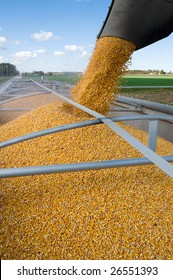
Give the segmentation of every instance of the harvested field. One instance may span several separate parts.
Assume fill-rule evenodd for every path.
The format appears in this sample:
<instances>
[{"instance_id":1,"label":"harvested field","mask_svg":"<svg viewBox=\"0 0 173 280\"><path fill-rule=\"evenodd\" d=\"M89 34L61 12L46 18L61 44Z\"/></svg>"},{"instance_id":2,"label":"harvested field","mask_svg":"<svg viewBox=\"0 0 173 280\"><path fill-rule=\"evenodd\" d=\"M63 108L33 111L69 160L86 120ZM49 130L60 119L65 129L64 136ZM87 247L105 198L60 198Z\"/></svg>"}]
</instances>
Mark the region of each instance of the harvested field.
<instances>
[{"instance_id":1,"label":"harvested field","mask_svg":"<svg viewBox=\"0 0 173 280\"><path fill-rule=\"evenodd\" d=\"M123 89L120 94L121 95L134 98L146 100L148 101L161 103L169 105L173 105L173 89L163 89L157 90L159 89L141 89L143 90L139 89Z\"/></svg>"}]
</instances>

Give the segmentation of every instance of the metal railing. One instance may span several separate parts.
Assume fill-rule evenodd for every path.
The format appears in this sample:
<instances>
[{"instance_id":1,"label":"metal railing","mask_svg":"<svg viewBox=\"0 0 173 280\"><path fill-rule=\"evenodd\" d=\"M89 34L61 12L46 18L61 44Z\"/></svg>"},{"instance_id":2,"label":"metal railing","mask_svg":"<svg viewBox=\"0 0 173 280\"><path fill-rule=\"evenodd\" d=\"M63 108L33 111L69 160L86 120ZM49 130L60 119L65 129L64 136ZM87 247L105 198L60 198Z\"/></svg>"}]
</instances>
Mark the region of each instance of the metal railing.
<instances>
[{"instance_id":1,"label":"metal railing","mask_svg":"<svg viewBox=\"0 0 173 280\"><path fill-rule=\"evenodd\" d=\"M96 119L56 127L36 132L16 138L0 143L0 147L2 148L35 138L54 133L71 129L75 129L81 127L85 127L90 125L101 124L105 124L109 127L142 154L146 157L144 158L136 158L116 160L107 161L91 162L78 163L66 164L60 164L47 166L43 166L14 168L8 168L0 169L0 178L21 176L25 176L43 174L57 173L64 172L72 172L84 170L100 169L107 168L112 168L126 166L130 166L150 164L154 163L163 171L168 175L173 178L173 166L168 162L173 162L173 156L170 155L161 157L155 153L156 149L158 129L158 120L166 120L173 121L173 117L165 117L161 115L140 115L119 117L109 118L86 107L82 105L77 103L70 99L61 95L54 91L32 80L35 84L56 95L65 101L69 103L91 115L96 118ZM144 119L149 120L149 126L148 147L146 146L133 136L124 129L116 124L116 122L128 120L139 120Z\"/></svg>"}]
</instances>

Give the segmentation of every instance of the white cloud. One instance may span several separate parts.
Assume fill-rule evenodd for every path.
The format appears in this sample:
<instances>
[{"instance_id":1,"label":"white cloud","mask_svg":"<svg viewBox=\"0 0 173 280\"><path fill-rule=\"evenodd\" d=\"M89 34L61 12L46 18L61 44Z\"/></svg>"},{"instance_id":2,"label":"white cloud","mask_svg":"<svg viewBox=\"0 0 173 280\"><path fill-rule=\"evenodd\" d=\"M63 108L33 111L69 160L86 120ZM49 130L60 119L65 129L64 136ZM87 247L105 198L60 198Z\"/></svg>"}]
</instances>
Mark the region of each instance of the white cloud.
<instances>
[{"instance_id":1,"label":"white cloud","mask_svg":"<svg viewBox=\"0 0 173 280\"><path fill-rule=\"evenodd\" d=\"M0 61L1 63L4 62L4 57L0 56Z\"/></svg>"},{"instance_id":2,"label":"white cloud","mask_svg":"<svg viewBox=\"0 0 173 280\"><path fill-rule=\"evenodd\" d=\"M56 51L55 50L54 55L59 56L63 56L65 53L61 51Z\"/></svg>"},{"instance_id":3,"label":"white cloud","mask_svg":"<svg viewBox=\"0 0 173 280\"><path fill-rule=\"evenodd\" d=\"M5 44L7 41L7 39L5 37L1 36L0 37L0 49L5 49Z\"/></svg>"},{"instance_id":4,"label":"white cloud","mask_svg":"<svg viewBox=\"0 0 173 280\"><path fill-rule=\"evenodd\" d=\"M14 43L16 45L20 45L22 43L18 40L15 40Z\"/></svg>"},{"instance_id":5,"label":"white cloud","mask_svg":"<svg viewBox=\"0 0 173 280\"><path fill-rule=\"evenodd\" d=\"M56 35L55 34L53 38L54 40L58 40L58 41L63 39L61 38L63 37Z\"/></svg>"},{"instance_id":6,"label":"white cloud","mask_svg":"<svg viewBox=\"0 0 173 280\"><path fill-rule=\"evenodd\" d=\"M66 50L73 52L78 51L82 51L85 49L81 46L73 45L65 45L65 50Z\"/></svg>"},{"instance_id":7,"label":"white cloud","mask_svg":"<svg viewBox=\"0 0 173 280\"><path fill-rule=\"evenodd\" d=\"M47 51L44 49L37 49L39 50L34 50L33 53L38 54L45 53Z\"/></svg>"},{"instance_id":8,"label":"white cloud","mask_svg":"<svg viewBox=\"0 0 173 280\"><path fill-rule=\"evenodd\" d=\"M1 36L0 37L0 43L2 43L2 44L6 42L7 41L5 37Z\"/></svg>"},{"instance_id":9,"label":"white cloud","mask_svg":"<svg viewBox=\"0 0 173 280\"><path fill-rule=\"evenodd\" d=\"M31 35L31 38L36 40L38 41L42 41L51 40L49 39L53 38L53 33L52 32L40 31L39 33L35 33Z\"/></svg>"},{"instance_id":10,"label":"white cloud","mask_svg":"<svg viewBox=\"0 0 173 280\"><path fill-rule=\"evenodd\" d=\"M14 57L24 59L33 58L31 57L36 57L37 55L30 51L21 51L16 53L15 52Z\"/></svg>"},{"instance_id":11,"label":"white cloud","mask_svg":"<svg viewBox=\"0 0 173 280\"><path fill-rule=\"evenodd\" d=\"M87 54L87 51L85 50L84 49L81 53L81 54L84 58Z\"/></svg>"},{"instance_id":12,"label":"white cloud","mask_svg":"<svg viewBox=\"0 0 173 280\"><path fill-rule=\"evenodd\" d=\"M79 52L84 58L87 54L87 52L83 46L73 45L65 45L65 50L72 52Z\"/></svg>"},{"instance_id":13,"label":"white cloud","mask_svg":"<svg viewBox=\"0 0 173 280\"><path fill-rule=\"evenodd\" d=\"M24 60L32 58L36 58L38 55L39 54L44 53L47 51L43 49L37 49L39 50L29 51L22 51L18 52L13 55L13 58L15 58L19 59Z\"/></svg>"}]
</instances>

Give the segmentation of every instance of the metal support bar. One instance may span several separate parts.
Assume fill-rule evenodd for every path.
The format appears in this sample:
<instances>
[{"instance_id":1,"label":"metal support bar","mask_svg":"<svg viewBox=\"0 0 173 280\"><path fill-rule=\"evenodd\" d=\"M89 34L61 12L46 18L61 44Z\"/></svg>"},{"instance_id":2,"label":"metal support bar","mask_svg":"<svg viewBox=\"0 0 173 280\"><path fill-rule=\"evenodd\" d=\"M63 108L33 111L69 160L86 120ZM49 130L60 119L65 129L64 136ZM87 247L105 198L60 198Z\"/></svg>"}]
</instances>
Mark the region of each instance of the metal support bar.
<instances>
[{"instance_id":1,"label":"metal support bar","mask_svg":"<svg viewBox=\"0 0 173 280\"><path fill-rule=\"evenodd\" d=\"M28 86L30 87L19 88L7 91L5 91L5 94L11 93L12 92L21 90L25 90L25 91L31 88L32 88L32 86Z\"/></svg>"},{"instance_id":2,"label":"metal support bar","mask_svg":"<svg viewBox=\"0 0 173 280\"><path fill-rule=\"evenodd\" d=\"M21 136L16 138L5 141L0 143L0 148L4 148L8 146L23 142L29 140L40 137L45 136L51 134L60 132L77 128L84 127L96 124L98 124L102 123L101 120L99 120L95 119L97 120L92 120L81 122L74 123L56 127L31 133L26 135Z\"/></svg>"},{"instance_id":3,"label":"metal support bar","mask_svg":"<svg viewBox=\"0 0 173 280\"><path fill-rule=\"evenodd\" d=\"M121 86L118 88L129 89L172 89L173 87L173 86Z\"/></svg>"},{"instance_id":4,"label":"metal support bar","mask_svg":"<svg viewBox=\"0 0 173 280\"><path fill-rule=\"evenodd\" d=\"M103 120L101 121L105 124L120 136L125 140L132 146L142 154L154 163L163 171L168 175L173 178L173 166L170 164L163 158L158 155L150 149L147 147L137 139L126 131L126 130L120 127L116 124L110 119L105 116L90 109L68 98L61 95L54 91L47 88L36 82L32 80L32 81L40 87L43 88L49 92L51 92L59 97L65 101L66 101L72 105L97 118Z\"/></svg>"},{"instance_id":5,"label":"metal support bar","mask_svg":"<svg viewBox=\"0 0 173 280\"><path fill-rule=\"evenodd\" d=\"M173 166L169 164L169 163L159 156L149 148L147 147L137 139L133 136L110 120L108 119L104 120L105 125L106 124L114 131L120 136L124 139L130 144L137 150L145 156L154 163L163 171L168 175L173 178Z\"/></svg>"},{"instance_id":6,"label":"metal support bar","mask_svg":"<svg viewBox=\"0 0 173 280\"><path fill-rule=\"evenodd\" d=\"M130 159L112 160L108 161L92 162L74 163L70 164L61 164L45 166L37 166L18 168L14 168L0 169L0 178L18 177L21 176L29 176L33 175L50 174L58 173L73 172L91 170L106 169L110 168L125 167L135 166L139 165L143 165L152 164L152 161L151 161L146 158L132 158ZM173 156L164 156L166 157L162 157L162 159L167 160L165 161L173 162Z\"/></svg>"},{"instance_id":7,"label":"metal support bar","mask_svg":"<svg viewBox=\"0 0 173 280\"><path fill-rule=\"evenodd\" d=\"M163 104L140 99L126 97L124 96L119 96L117 99L117 101L132 105L140 106L152 109L158 111L163 112L167 114L173 115L173 106Z\"/></svg>"},{"instance_id":8,"label":"metal support bar","mask_svg":"<svg viewBox=\"0 0 173 280\"><path fill-rule=\"evenodd\" d=\"M143 110L139 109L135 109L137 108L133 109L111 109L111 112L115 112L113 111L120 112L143 112Z\"/></svg>"},{"instance_id":9,"label":"metal support bar","mask_svg":"<svg viewBox=\"0 0 173 280\"><path fill-rule=\"evenodd\" d=\"M148 146L150 149L156 152L156 144L157 140L158 128L158 121L156 120L150 120L149 123L149 133Z\"/></svg>"},{"instance_id":10,"label":"metal support bar","mask_svg":"<svg viewBox=\"0 0 173 280\"><path fill-rule=\"evenodd\" d=\"M32 109L26 108L0 108L0 111L29 111Z\"/></svg>"},{"instance_id":11,"label":"metal support bar","mask_svg":"<svg viewBox=\"0 0 173 280\"><path fill-rule=\"evenodd\" d=\"M52 87L55 92L56 89L56 85L54 83Z\"/></svg>"},{"instance_id":12,"label":"metal support bar","mask_svg":"<svg viewBox=\"0 0 173 280\"><path fill-rule=\"evenodd\" d=\"M0 143L0 148L4 148L8 146L23 142L29 140L36 138L63 131L79 128L85 127L98 124L102 124L102 119L92 119L94 120L90 120L81 122L77 122L72 124L68 124L61 126L59 126L52 128L35 132L18 137L8 140L5 141ZM121 116L109 118L115 122L124 121L129 120L127 121L134 120L167 120L169 119L173 121L173 117L170 117L168 118L164 116L160 115L136 115L132 116Z\"/></svg>"}]
</instances>

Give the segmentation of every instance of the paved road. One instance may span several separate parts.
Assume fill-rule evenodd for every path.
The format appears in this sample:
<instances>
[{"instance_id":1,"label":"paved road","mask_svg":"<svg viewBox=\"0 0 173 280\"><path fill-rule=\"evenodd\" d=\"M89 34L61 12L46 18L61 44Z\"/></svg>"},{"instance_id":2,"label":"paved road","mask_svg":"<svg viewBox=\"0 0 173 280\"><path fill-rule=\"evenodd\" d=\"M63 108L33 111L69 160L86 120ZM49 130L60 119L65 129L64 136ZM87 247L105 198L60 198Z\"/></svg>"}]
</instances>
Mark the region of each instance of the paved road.
<instances>
[{"instance_id":1,"label":"paved road","mask_svg":"<svg viewBox=\"0 0 173 280\"><path fill-rule=\"evenodd\" d=\"M48 93L48 92L40 87L36 86L31 80L22 78L21 76L17 76L0 85L0 103L16 98L24 97L30 95L39 94L37 93L44 94ZM43 80L41 80L38 82L51 89L52 89L57 92L68 97L70 96L70 90L72 86L68 84L64 84L59 82L53 81Z\"/></svg>"},{"instance_id":2,"label":"paved road","mask_svg":"<svg viewBox=\"0 0 173 280\"><path fill-rule=\"evenodd\" d=\"M19 76L15 77L14 77L9 80L5 82L0 85L0 95L4 94L5 91L9 89L7 88L11 88L9 87L16 81L20 80L22 78Z\"/></svg>"},{"instance_id":3,"label":"paved road","mask_svg":"<svg viewBox=\"0 0 173 280\"><path fill-rule=\"evenodd\" d=\"M8 107L8 101L16 99L20 100L21 97L26 97L32 95L32 96L40 94L45 94L45 97L48 92L40 87L36 85L30 80L22 78L19 76L9 80L3 84L0 85L0 104L5 103L5 107ZM47 87L69 98L72 85L61 83L62 82L44 80L39 80L38 82ZM159 121L159 127L158 134L169 141L173 142L173 124L169 122ZM126 123L135 127L141 129L148 131L148 121L131 121ZM121 111L112 111L109 116L126 115L132 115L140 113L138 112L129 112L129 113ZM149 109L143 108L141 113L148 114L156 114L161 113ZM115 105L112 109L122 109L121 104L119 106ZM127 108L135 109L135 106L131 106L127 104Z\"/></svg>"}]
</instances>

